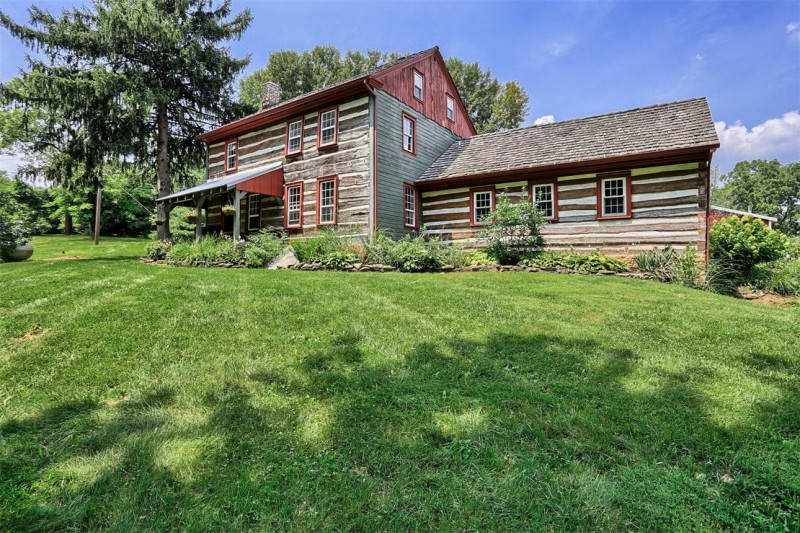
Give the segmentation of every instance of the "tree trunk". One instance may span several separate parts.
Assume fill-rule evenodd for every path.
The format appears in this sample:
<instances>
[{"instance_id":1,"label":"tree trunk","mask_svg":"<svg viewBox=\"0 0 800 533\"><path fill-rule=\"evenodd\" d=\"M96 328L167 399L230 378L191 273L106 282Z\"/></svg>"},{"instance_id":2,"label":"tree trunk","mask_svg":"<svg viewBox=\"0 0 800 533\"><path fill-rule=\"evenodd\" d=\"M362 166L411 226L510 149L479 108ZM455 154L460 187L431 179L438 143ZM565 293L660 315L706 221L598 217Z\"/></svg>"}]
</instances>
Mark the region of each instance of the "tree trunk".
<instances>
[{"instance_id":1,"label":"tree trunk","mask_svg":"<svg viewBox=\"0 0 800 533\"><path fill-rule=\"evenodd\" d=\"M98 246L99 242L101 221L101 210L102 188L102 183L99 178L95 178L96 196L95 214L94 229L94 244Z\"/></svg>"},{"instance_id":2,"label":"tree trunk","mask_svg":"<svg viewBox=\"0 0 800 533\"><path fill-rule=\"evenodd\" d=\"M171 194L171 178L169 169L168 132L169 126L166 105L158 105L157 112L158 138L157 145L157 190L158 198ZM164 222L157 226L157 237L160 241L168 239L170 235L169 220L169 213L164 202L157 204L157 219Z\"/></svg>"},{"instance_id":3,"label":"tree trunk","mask_svg":"<svg viewBox=\"0 0 800 533\"><path fill-rule=\"evenodd\" d=\"M68 236L72 235L73 229L73 221L71 213L66 213L64 219L64 236Z\"/></svg>"}]
</instances>

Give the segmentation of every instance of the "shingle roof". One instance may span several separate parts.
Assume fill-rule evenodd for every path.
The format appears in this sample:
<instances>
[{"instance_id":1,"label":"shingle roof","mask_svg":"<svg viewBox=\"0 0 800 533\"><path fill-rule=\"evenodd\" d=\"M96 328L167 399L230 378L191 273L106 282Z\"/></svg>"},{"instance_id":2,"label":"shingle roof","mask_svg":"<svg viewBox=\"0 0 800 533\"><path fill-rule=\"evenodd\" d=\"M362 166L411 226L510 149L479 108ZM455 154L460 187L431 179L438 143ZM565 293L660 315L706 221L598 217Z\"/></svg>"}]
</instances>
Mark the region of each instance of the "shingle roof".
<instances>
[{"instance_id":1,"label":"shingle roof","mask_svg":"<svg viewBox=\"0 0 800 533\"><path fill-rule=\"evenodd\" d=\"M586 161L662 152L680 149L704 147L715 148L720 145L705 97L686 100L583 118L481 135L457 141L436 160L417 181L427 181L555 165L564 165Z\"/></svg>"}]
</instances>

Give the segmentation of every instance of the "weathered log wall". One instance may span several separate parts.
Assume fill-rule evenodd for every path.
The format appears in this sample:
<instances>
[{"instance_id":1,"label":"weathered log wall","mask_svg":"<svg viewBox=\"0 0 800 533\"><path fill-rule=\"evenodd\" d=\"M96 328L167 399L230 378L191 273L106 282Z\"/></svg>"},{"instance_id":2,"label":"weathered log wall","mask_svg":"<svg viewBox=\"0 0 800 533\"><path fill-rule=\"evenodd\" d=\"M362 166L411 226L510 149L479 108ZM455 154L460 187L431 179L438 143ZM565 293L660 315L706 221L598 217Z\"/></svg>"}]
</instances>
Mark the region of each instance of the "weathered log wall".
<instances>
[{"instance_id":1,"label":"weathered log wall","mask_svg":"<svg viewBox=\"0 0 800 533\"><path fill-rule=\"evenodd\" d=\"M355 99L338 105L338 140L335 146L317 149L317 111L304 115L304 131L302 154L285 156L286 121L238 137L239 147L238 171L278 162L284 163L284 183L303 182L304 187L302 228L289 231L295 237L314 233L316 229L316 178L338 176L337 231L342 234L355 235L365 234L369 227L371 187L369 164L370 150L369 135L371 121L368 96ZM283 199L265 196L262 201L262 227L283 228ZM224 178L224 152L227 142L209 145L209 180Z\"/></svg>"},{"instance_id":2,"label":"weathered log wall","mask_svg":"<svg viewBox=\"0 0 800 533\"><path fill-rule=\"evenodd\" d=\"M543 232L548 249L573 249L585 251L602 248L606 253L617 255L631 255L652 247L670 244L680 249L694 243L698 250L705 250L707 171L703 162L677 165L631 169L631 218L616 220L597 220L597 174L585 174L577 176L556 176L551 179L519 180L495 185L498 199L506 194L513 202L523 198L527 201L529 186L538 183L557 183L558 221L548 225ZM449 241L476 243L480 228L470 226L470 206L469 187L422 192L422 218L429 232Z\"/></svg>"}]
</instances>

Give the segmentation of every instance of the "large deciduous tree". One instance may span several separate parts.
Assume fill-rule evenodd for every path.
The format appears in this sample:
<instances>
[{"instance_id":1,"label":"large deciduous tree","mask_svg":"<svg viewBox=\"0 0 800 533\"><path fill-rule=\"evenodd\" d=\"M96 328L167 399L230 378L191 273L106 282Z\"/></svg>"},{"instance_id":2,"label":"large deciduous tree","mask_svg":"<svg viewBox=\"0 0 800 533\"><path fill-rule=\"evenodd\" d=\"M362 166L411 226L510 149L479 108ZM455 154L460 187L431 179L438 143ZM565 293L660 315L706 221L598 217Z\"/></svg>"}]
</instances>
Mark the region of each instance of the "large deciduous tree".
<instances>
[{"instance_id":1,"label":"large deciduous tree","mask_svg":"<svg viewBox=\"0 0 800 533\"><path fill-rule=\"evenodd\" d=\"M782 165L776 160L739 161L733 169L721 178L722 184L712 192L712 204L721 206L776 217L778 220L774 227L789 235L800 235L800 162Z\"/></svg>"},{"instance_id":2,"label":"large deciduous tree","mask_svg":"<svg viewBox=\"0 0 800 533\"><path fill-rule=\"evenodd\" d=\"M50 68L53 64L72 67L79 76L94 72L97 76L84 88L114 95L112 110L118 113L93 122L78 122L78 127L93 139L112 130L111 147L105 146L99 152L135 160L149 167L154 161L158 197L171 193L173 176L181 179L189 174L188 169L202 163L203 145L194 139L207 128L235 117L239 110L232 97L232 82L250 60L234 58L224 43L239 38L252 21L248 9L232 17L230 0L217 5L211 0L95 0L90 6L63 12L59 18L35 7L30 9L30 25L17 24L0 11L0 23L26 44L45 51L50 62L31 63L31 72L41 70L44 78L58 77ZM63 110L64 99L54 90L44 96L45 102ZM27 98L17 100L30 105L37 103L38 91L32 91ZM163 222L168 220L162 204L157 215ZM159 238L163 238L169 227L159 225ZM95 113L102 116L108 109L98 108Z\"/></svg>"},{"instance_id":3,"label":"large deciduous tree","mask_svg":"<svg viewBox=\"0 0 800 533\"><path fill-rule=\"evenodd\" d=\"M278 83L282 89L282 100L286 100L368 71L403 57L396 52L388 53L372 50L365 53L351 50L343 54L337 48L329 46L318 46L309 51L299 52L288 50L277 51L271 54L265 66L244 77L239 84L239 101L254 111L260 109L261 86L268 81ZM457 88L479 133L497 131L519 127L527 117L529 98L524 89L516 81L502 83L492 76L488 69L484 70L478 63L468 63L451 56L446 61Z\"/></svg>"}]
</instances>

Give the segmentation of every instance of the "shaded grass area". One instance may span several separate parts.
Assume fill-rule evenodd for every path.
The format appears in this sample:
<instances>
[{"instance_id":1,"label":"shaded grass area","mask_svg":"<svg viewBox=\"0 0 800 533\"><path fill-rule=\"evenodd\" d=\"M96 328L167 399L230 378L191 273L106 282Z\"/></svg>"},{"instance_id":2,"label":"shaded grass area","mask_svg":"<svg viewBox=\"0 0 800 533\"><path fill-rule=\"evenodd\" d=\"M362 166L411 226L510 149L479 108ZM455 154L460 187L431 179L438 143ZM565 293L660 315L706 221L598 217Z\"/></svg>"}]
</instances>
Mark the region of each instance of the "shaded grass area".
<instances>
[{"instance_id":1,"label":"shaded grass area","mask_svg":"<svg viewBox=\"0 0 800 533\"><path fill-rule=\"evenodd\" d=\"M635 280L536 273L400 274L186 269L99 258L93 261L41 261L0 266L0 529L228 530L268 528L398 530L530 529L631 530L799 529L800 517L800 311L769 308L673 286Z\"/></svg>"},{"instance_id":2,"label":"shaded grass area","mask_svg":"<svg viewBox=\"0 0 800 533\"><path fill-rule=\"evenodd\" d=\"M89 236L79 235L64 236L60 235L34 236L31 241L35 253L30 260L65 260L88 259L134 259L144 255L145 247L149 241L145 239L121 237L102 237L99 245L95 246Z\"/></svg>"}]
</instances>

